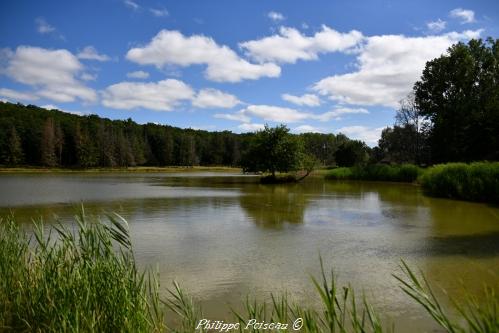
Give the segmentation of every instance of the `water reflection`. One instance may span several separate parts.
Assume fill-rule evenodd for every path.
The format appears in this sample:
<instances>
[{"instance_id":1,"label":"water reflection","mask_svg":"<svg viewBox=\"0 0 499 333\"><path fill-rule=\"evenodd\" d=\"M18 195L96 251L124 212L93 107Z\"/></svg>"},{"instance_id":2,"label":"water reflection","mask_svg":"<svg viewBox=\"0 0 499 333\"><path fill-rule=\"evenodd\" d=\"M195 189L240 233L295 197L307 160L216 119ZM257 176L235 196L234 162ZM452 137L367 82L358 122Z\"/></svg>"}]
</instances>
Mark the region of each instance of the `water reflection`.
<instances>
[{"instance_id":1,"label":"water reflection","mask_svg":"<svg viewBox=\"0 0 499 333\"><path fill-rule=\"evenodd\" d=\"M309 197L305 191L303 191L303 187L296 184L289 184L287 185L260 185L246 189L239 197L239 203L241 207L248 215L250 220L258 226L265 228L280 229L286 224L303 224L305 212Z\"/></svg>"},{"instance_id":2,"label":"water reflection","mask_svg":"<svg viewBox=\"0 0 499 333\"><path fill-rule=\"evenodd\" d=\"M461 279L476 291L482 282L497 283L499 271L499 209L485 205L424 197L417 187L411 185L353 182L325 182L319 178L309 178L304 183L281 185L259 185L258 178L204 173L200 174L141 174L102 175L0 176L0 216L12 208L19 220L29 222L31 217L43 215L47 221L56 213L62 221L70 222L80 201L84 201L87 213L98 215L104 212L117 211L129 220L136 255L142 267L158 267L163 287L175 278L207 307L206 314L218 318L227 313L227 304L236 305L248 293L266 299L271 291L289 291L292 298L302 303L315 302L309 276L319 274L318 257L320 252L327 267L334 266L341 280L366 289L375 301L375 305L396 320L410 323L406 331L419 331L428 324L417 309L397 287L390 275L396 270L401 258L423 269L431 280L457 298L463 295L457 280Z\"/></svg>"}]
</instances>

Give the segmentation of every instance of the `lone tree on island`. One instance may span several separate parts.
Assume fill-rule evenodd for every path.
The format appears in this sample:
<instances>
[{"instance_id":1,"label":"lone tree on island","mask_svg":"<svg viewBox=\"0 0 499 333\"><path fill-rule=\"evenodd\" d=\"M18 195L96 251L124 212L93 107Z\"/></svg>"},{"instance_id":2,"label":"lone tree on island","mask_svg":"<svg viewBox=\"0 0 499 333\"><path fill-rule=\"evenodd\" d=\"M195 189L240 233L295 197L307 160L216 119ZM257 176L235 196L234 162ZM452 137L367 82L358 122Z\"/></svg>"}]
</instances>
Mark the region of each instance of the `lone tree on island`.
<instances>
[{"instance_id":1,"label":"lone tree on island","mask_svg":"<svg viewBox=\"0 0 499 333\"><path fill-rule=\"evenodd\" d=\"M310 174L316 164L316 159L305 153L303 143L299 137L290 134L288 128L284 125L273 127L265 125L264 129L257 131L254 136L247 151L243 157L242 166L244 172L259 172L270 173L271 180L276 180L276 172L282 173L293 172L300 170L305 170L306 174L298 179L293 178L293 180L301 180Z\"/></svg>"}]
</instances>

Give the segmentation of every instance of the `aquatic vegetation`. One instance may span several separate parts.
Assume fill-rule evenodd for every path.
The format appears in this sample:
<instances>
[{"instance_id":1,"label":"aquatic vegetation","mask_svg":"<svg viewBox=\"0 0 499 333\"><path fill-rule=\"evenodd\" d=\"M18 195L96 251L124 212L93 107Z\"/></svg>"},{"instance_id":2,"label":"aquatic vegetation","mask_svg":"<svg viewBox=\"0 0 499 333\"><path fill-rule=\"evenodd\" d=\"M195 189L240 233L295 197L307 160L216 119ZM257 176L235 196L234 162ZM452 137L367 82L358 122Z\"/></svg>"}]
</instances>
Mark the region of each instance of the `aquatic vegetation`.
<instances>
[{"instance_id":1,"label":"aquatic vegetation","mask_svg":"<svg viewBox=\"0 0 499 333\"><path fill-rule=\"evenodd\" d=\"M499 203L499 162L475 162L470 164L460 163L452 163L436 165L426 169L420 178L420 182L425 193L433 196L467 200L472 201Z\"/></svg>"},{"instance_id":2,"label":"aquatic vegetation","mask_svg":"<svg viewBox=\"0 0 499 333\"><path fill-rule=\"evenodd\" d=\"M416 181L423 171L423 169L411 164L394 165L370 164L371 165L348 167L344 167L333 169L326 174L326 179L349 180L385 181L398 182L412 182Z\"/></svg>"},{"instance_id":3,"label":"aquatic vegetation","mask_svg":"<svg viewBox=\"0 0 499 333\"><path fill-rule=\"evenodd\" d=\"M271 295L271 303L246 298L243 312L233 311L233 317L224 322L220 320L213 321L203 318L201 307L175 281L165 300L160 299L158 278L153 274L140 272L137 268L127 222L117 214L109 214L105 222L88 218L83 209L75 218L76 224L74 230L58 225L47 230L41 222L35 223L33 237L29 237L18 225L12 215L0 220L0 331L68 332L182 332L233 331L264 332L271 328L275 331L299 328L299 332L391 332L395 329L383 322L366 296L358 297L350 285L340 286L333 271L327 275L321 258L321 274L319 279L311 278L322 305L318 308L311 308L288 301L287 295ZM499 332L499 298L493 288L486 288L484 295L480 300L470 295L463 303L454 302L454 315L450 316L434 293L424 275L417 276L402 260L399 275L394 275L402 290L415 301L422 305L433 319L447 332Z\"/></svg>"}]
</instances>

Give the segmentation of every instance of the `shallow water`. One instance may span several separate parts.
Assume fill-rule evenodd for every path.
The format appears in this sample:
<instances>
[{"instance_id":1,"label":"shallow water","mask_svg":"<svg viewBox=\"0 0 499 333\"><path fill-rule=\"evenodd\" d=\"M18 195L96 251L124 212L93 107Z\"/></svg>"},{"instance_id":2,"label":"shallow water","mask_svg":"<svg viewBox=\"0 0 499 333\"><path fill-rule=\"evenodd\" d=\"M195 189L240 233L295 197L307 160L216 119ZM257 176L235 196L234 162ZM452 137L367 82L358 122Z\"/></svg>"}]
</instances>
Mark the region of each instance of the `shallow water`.
<instances>
[{"instance_id":1,"label":"shallow water","mask_svg":"<svg viewBox=\"0 0 499 333\"><path fill-rule=\"evenodd\" d=\"M499 209L489 205L425 197L417 186L404 184L325 181L321 178L310 178L301 184L260 185L256 177L231 174L193 172L170 174L103 173L99 174L0 174L0 216L13 210L18 220L28 223L32 217L42 216L50 222L55 214L64 224L69 222L82 201L88 214L116 211L129 220L136 256L141 266L158 269L163 289L169 287L174 278L203 305L205 316L211 319L226 319L230 306L237 307L247 294L268 300L270 292L287 291L293 300L314 306L317 300L309 276L319 274L319 254L323 257L326 267L334 267L342 283L350 282L360 292L363 288L377 309L402 332L434 331L435 326L423 312L399 290L392 274L397 272L401 257L413 266L419 266L437 288L445 288L450 295L458 299L463 297L462 284L472 292L479 292L483 283L499 285Z\"/></svg>"}]
</instances>

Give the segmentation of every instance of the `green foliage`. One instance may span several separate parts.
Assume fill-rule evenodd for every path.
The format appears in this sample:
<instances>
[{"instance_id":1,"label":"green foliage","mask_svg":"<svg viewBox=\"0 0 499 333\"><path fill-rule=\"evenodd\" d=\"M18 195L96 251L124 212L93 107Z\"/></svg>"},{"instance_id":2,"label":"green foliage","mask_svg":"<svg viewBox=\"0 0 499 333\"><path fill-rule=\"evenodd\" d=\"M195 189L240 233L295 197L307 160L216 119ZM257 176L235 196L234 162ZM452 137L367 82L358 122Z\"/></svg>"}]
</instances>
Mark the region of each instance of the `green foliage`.
<instances>
[{"instance_id":1,"label":"green foliage","mask_svg":"<svg viewBox=\"0 0 499 333\"><path fill-rule=\"evenodd\" d=\"M399 182L413 182L417 180L418 176L422 173L422 169L414 165L409 164L405 164L393 166L378 164L369 164L371 165L357 166L349 168L337 168L330 171L326 176L327 179L348 180L386 181Z\"/></svg>"},{"instance_id":2,"label":"green foliage","mask_svg":"<svg viewBox=\"0 0 499 333\"><path fill-rule=\"evenodd\" d=\"M303 143L296 137L291 135L288 128L284 125L282 125L272 128L266 125L264 129L256 132L251 142L248 150L243 159L243 171L248 172L270 172L274 178L277 172L287 172L299 170L303 151Z\"/></svg>"},{"instance_id":3,"label":"green foliage","mask_svg":"<svg viewBox=\"0 0 499 333\"><path fill-rule=\"evenodd\" d=\"M420 271L420 278L415 274L403 260L400 269L403 276L393 275L401 283L400 287L405 293L422 306L431 317L443 328L445 332L454 333L468 332L473 333L493 333L499 331L499 298L494 289L486 286L484 289L484 295L480 301L469 293L462 304L450 299L457 313L459 313L464 320L457 320L448 314L439 300L436 296L424 274ZM463 323L467 325L464 328Z\"/></svg>"},{"instance_id":4,"label":"green foliage","mask_svg":"<svg viewBox=\"0 0 499 333\"><path fill-rule=\"evenodd\" d=\"M452 163L437 165L427 169L421 177L420 181L424 191L428 194L434 196L475 201L499 203L499 162L475 162L470 164L460 163Z\"/></svg>"},{"instance_id":5,"label":"green foliage","mask_svg":"<svg viewBox=\"0 0 499 333\"><path fill-rule=\"evenodd\" d=\"M90 222L83 211L76 217L77 227L77 234L62 226L54 227L56 234L46 234L41 223L35 225L35 241L32 245L27 236L17 225L12 216L0 222L0 306L0 327L2 331L65 332L117 332L160 331L164 329L163 315L159 309L159 300L156 287L144 274L140 274L136 267L126 221L117 215L109 215L109 225Z\"/></svg>"},{"instance_id":6,"label":"green foliage","mask_svg":"<svg viewBox=\"0 0 499 333\"><path fill-rule=\"evenodd\" d=\"M242 155L248 156L250 145L253 141L254 133L236 134L228 131L216 132L179 128L151 123L140 125L130 120L111 120L93 115L82 116L54 110L48 110L31 105L16 104L0 102L0 165L11 166L23 165L38 166L81 167L79 168L101 167L162 166L242 166ZM285 139L291 143L302 146L304 152L322 163L329 165L334 164L336 151L339 145L349 141L344 135L306 133L299 135L288 134ZM246 159L245 166L251 165Z\"/></svg>"},{"instance_id":7,"label":"green foliage","mask_svg":"<svg viewBox=\"0 0 499 333\"><path fill-rule=\"evenodd\" d=\"M355 140L348 140L339 145L339 146L335 153L335 158L337 166L344 167L348 167L356 165L360 165L366 163L369 158L369 149L365 143L361 141Z\"/></svg>"},{"instance_id":8,"label":"green foliage","mask_svg":"<svg viewBox=\"0 0 499 333\"><path fill-rule=\"evenodd\" d=\"M449 48L447 54L428 62L424 70L420 81L416 82L414 88L416 104L422 115L431 122L430 141L433 162L471 161L482 160L499 160L499 152L499 40L490 38L485 41L472 39L467 44L458 43Z\"/></svg>"},{"instance_id":9,"label":"green foliage","mask_svg":"<svg viewBox=\"0 0 499 333\"><path fill-rule=\"evenodd\" d=\"M76 218L76 233L59 225L52 228L48 234L42 224L35 224L34 244L16 223L12 215L0 221L0 309L0 327L2 331L70 332L195 332L203 311L186 292L175 281L165 301L160 300L158 279L153 275L138 272L126 221L116 214L108 215L109 224L90 220L82 211ZM340 286L333 271L327 276L321 259L321 279L311 278L321 303L319 308L309 308L289 302L286 294L279 296L271 295L271 303L246 300L244 313L233 311L234 318L229 318L229 322L240 322L240 331L261 332L266 331L254 326L244 329L250 320L291 324L297 320L303 325L300 331L309 333L330 332L374 332L378 333L394 331L385 325L366 297L358 298L350 285ZM460 303L453 301L454 307L460 318L450 317L432 290L424 275L418 276L402 261L401 276L395 275L403 291L422 306L435 321L447 332L481 332L490 333L499 331L499 298L494 289L487 286L481 299L470 295ZM168 308L171 314L171 324L167 325L165 313ZM209 331L201 328L200 332Z\"/></svg>"}]
</instances>

